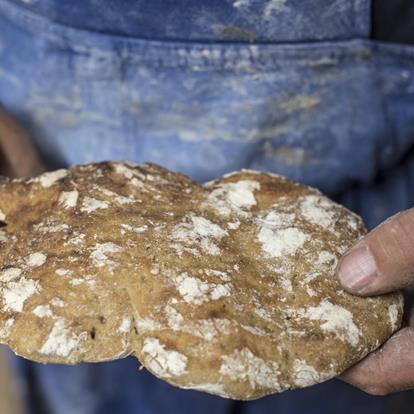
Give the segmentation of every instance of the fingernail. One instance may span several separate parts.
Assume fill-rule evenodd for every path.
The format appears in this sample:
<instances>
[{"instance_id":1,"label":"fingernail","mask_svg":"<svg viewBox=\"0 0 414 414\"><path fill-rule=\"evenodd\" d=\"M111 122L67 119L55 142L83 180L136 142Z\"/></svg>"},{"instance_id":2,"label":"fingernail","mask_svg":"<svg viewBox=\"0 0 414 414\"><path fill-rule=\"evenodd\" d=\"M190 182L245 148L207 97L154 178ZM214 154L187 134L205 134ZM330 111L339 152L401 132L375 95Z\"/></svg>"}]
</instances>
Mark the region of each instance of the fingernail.
<instances>
[{"instance_id":1,"label":"fingernail","mask_svg":"<svg viewBox=\"0 0 414 414\"><path fill-rule=\"evenodd\" d=\"M343 257L339 267L338 276L343 286L353 290L360 290L366 287L374 280L377 275L376 263L374 258L366 245L362 243L362 245L353 249Z\"/></svg>"}]
</instances>

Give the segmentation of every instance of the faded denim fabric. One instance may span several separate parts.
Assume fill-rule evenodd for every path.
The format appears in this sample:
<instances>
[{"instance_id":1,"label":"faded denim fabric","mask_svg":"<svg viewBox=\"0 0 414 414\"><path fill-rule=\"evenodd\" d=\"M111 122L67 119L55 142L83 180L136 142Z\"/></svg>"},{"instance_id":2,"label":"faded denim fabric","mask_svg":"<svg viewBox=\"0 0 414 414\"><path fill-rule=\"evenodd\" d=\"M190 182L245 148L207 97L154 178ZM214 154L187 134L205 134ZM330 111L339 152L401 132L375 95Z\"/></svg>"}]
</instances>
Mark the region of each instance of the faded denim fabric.
<instances>
[{"instance_id":1,"label":"faded denim fabric","mask_svg":"<svg viewBox=\"0 0 414 414\"><path fill-rule=\"evenodd\" d=\"M274 171L313 185L330 194L341 192L353 182L369 182L382 170L389 167L405 154L412 143L414 131L413 113L414 109L413 92L414 48L382 44L360 39L347 41L285 44L260 44L157 42L81 31L54 24L45 19L2 1L0 11L3 16L0 91L2 101L32 129L45 157L64 165L101 159L128 159L157 162L169 168L187 173L199 181L209 180L223 173L243 167Z\"/></svg>"},{"instance_id":2,"label":"faded denim fabric","mask_svg":"<svg viewBox=\"0 0 414 414\"><path fill-rule=\"evenodd\" d=\"M344 39L369 35L370 3L366 0L225 0L103 0L72 0L68 1L46 0L8 0L14 3L58 23L80 29L148 39L196 41L240 41L273 42Z\"/></svg>"},{"instance_id":3,"label":"faded denim fabric","mask_svg":"<svg viewBox=\"0 0 414 414\"><path fill-rule=\"evenodd\" d=\"M104 159L124 159L156 162L171 169L184 172L201 182L242 167L276 172L319 188L363 215L370 228L394 212L413 206L414 160L414 48L369 41L369 1L361 0L283 0L187 1L188 9L170 1L106 1L0 0L0 101L31 130L43 155L51 168ZM289 392L248 403L237 403L197 392L177 390L145 372L138 372L138 362L132 359L101 364L84 364L74 367L35 364L16 358L14 363L20 373L33 414L186 413L240 413L379 414L384 412L387 398L371 397L335 380L306 390Z\"/></svg>"}]
</instances>

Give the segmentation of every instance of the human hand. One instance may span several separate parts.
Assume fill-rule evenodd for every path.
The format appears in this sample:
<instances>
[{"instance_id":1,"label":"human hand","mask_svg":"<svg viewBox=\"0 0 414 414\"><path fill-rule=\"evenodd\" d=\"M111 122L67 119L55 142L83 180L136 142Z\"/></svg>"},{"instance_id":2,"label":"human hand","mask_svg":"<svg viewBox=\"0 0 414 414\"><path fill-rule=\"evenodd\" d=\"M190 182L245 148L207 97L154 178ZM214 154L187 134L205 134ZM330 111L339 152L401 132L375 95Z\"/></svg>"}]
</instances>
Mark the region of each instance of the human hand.
<instances>
[{"instance_id":1,"label":"human hand","mask_svg":"<svg viewBox=\"0 0 414 414\"><path fill-rule=\"evenodd\" d=\"M338 277L344 288L351 293L363 296L375 295L394 291L414 285L414 208L400 213L387 220L358 242L342 259L338 267ZM406 303L407 312L405 314L406 326L397 332L379 349L341 375L340 379L351 384L372 395L386 395L390 393L414 388L414 313L410 309L410 304ZM405 293L410 294L409 287Z\"/></svg>"},{"instance_id":2,"label":"human hand","mask_svg":"<svg viewBox=\"0 0 414 414\"><path fill-rule=\"evenodd\" d=\"M45 168L35 147L31 138L24 128L15 121L5 110L0 107L0 175L4 175L12 177L27 177L37 175L45 171Z\"/></svg>"}]
</instances>

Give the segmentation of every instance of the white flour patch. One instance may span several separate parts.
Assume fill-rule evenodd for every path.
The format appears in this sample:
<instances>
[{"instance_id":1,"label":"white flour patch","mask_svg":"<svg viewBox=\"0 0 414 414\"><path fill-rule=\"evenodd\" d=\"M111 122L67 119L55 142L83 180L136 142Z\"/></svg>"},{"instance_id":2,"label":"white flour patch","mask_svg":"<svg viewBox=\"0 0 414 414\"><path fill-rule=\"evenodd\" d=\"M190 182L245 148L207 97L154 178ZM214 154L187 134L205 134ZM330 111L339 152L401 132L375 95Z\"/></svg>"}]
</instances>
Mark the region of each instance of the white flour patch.
<instances>
[{"instance_id":1,"label":"white flour patch","mask_svg":"<svg viewBox=\"0 0 414 414\"><path fill-rule=\"evenodd\" d=\"M293 364L293 371L294 383L299 387L305 387L313 385L320 382L324 379L324 376L318 373L313 366L309 365L304 360L296 359Z\"/></svg>"},{"instance_id":2,"label":"white flour patch","mask_svg":"<svg viewBox=\"0 0 414 414\"><path fill-rule=\"evenodd\" d=\"M15 319L13 318L8 318L5 323L0 329L0 338L6 338L9 336L11 328L13 325L15 321Z\"/></svg>"},{"instance_id":3,"label":"white flour patch","mask_svg":"<svg viewBox=\"0 0 414 414\"><path fill-rule=\"evenodd\" d=\"M79 192L76 190L72 191L66 192L62 192L58 200L59 203L63 205L65 209L76 207L79 195Z\"/></svg>"},{"instance_id":4,"label":"white flour patch","mask_svg":"<svg viewBox=\"0 0 414 414\"><path fill-rule=\"evenodd\" d=\"M95 266L100 267L107 266L111 268L116 264L112 261L106 256L108 253L118 253L122 251L121 247L111 242L106 242L108 243L96 244L91 253L90 256Z\"/></svg>"},{"instance_id":5,"label":"white flour patch","mask_svg":"<svg viewBox=\"0 0 414 414\"><path fill-rule=\"evenodd\" d=\"M142 191L148 192L149 191L146 187L144 183L144 182L139 179L134 177L130 180L130 184L138 188ZM155 196L154 198L156 198Z\"/></svg>"},{"instance_id":6,"label":"white flour patch","mask_svg":"<svg viewBox=\"0 0 414 414\"><path fill-rule=\"evenodd\" d=\"M329 265L330 268L336 268L337 263L337 259L335 255L328 251L321 251L318 256L317 263L319 265Z\"/></svg>"},{"instance_id":7,"label":"white flour patch","mask_svg":"<svg viewBox=\"0 0 414 414\"><path fill-rule=\"evenodd\" d=\"M3 282L7 282L14 279L18 278L22 273L22 271L21 269L12 267L13 268L8 268L0 272L0 281Z\"/></svg>"},{"instance_id":8,"label":"white flour patch","mask_svg":"<svg viewBox=\"0 0 414 414\"><path fill-rule=\"evenodd\" d=\"M33 311L33 313L37 316L41 318L44 317L49 317L53 316L53 313L49 305L38 305Z\"/></svg>"},{"instance_id":9,"label":"white flour patch","mask_svg":"<svg viewBox=\"0 0 414 414\"><path fill-rule=\"evenodd\" d=\"M187 358L185 355L181 354L174 350L170 350L166 349L165 345L160 343L158 339L154 338L145 338L141 351L147 367L160 377L168 378L172 376L179 376L186 373Z\"/></svg>"},{"instance_id":10,"label":"white flour patch","mask_svg":"<svg viewBox=\"0 0 414 414\"><path fill-rule=\"evenodd\" d=\"M97 282L96 277L97 279L97 275L96 274L94 275L86 275L85 277L86 281L85 281L88 286L93 289L96 288ZM111 269L112 271L112 268Z\"/></svg>"},{"instance_id":11,"label":"white flour patch","mask_svg":"<svg viewBox=\"0 0 414 414\"><path fill-rule=\"evenodd\" d=\"M41 252L36 252L26 257L26 264L30 267L38 267L44 264L45 263L47 258L46 255Z\"/></svg>"},{"instance_id":12,"label":"white flour patch","mask_svg":"<svg viewBox=\"0 0 414 414\"><path fill-rule=\"evenodd\" d=\"M164 309L168 320L168 327L174 330L181 330L184 324L184 317L173 307L169 305L166 305Z\"/></svg>"},{"instance_id":13,"label":"white flour patch","mask_svg":"<svg viewBox=\"0 0 414 414\"><path fill-rule=\"evenodd\" d=\"M230 333L231 322L226 319L211 319L199 320L195 323L190 323L184 320L184 317L173 307L168 304L165 308L165 312L168 320L168 327L174 330L184 332L201 338L210 341L219 334L229 335Z\"/></svg>"},{"instance_id":14,"label":"white flour patch","mask_svg":"<svg viewBox=\"0 0 414 414\"><path fill-rule=\"evenodd\" d=\"M0 209L0 221L4 221L3 222L6 220L6 216L4 212Z\"/></svg>"},{"instance_id":15,"label":"white flour patch","mask_svg":"<svg viewBox=\"0 0 414 414\"><path fill-rule=\"evenodd\" d=\"M17 312L22 312L25 301L33 295L41 290L39 282L31 279L27 279L21 275L21 269L15 270L17 268L6 269L9 271L5 276L3 272L2 282L6 282L0 289L1 294L3 301L3 307L5 310L9 310Z\"/></svg>"},{"instance_id":16,"label":"white flour patch","mask_svg":"<svg viewBox=\"0 0 414 414\"><path fill-rule=\"evenodd\" d=\"M81 284L86 282L86 280L81 278L74 278L69 281L69 284L73 286L77 286Z\"/></svg>"},{"instance_id":17,"label":"white flour patch","mask_svg":"<svg viewBox=\"0 0 414 414\"><path fill-rule=\"evenodd\" d=\"M350 226L352 230L356 231L357 230L359 225L360 225L360 218L355 215L353 215L349 217L347 222L349 226Z\"/></svg>"},{"instance_id":18,"label":"white flour patch","mask_svg":"<svg viewBox=\"0 0 414 414\"><path fill-rule=\"evenodd\" d=\"M252 180L242 180L234 183L225 183L221 184L208 195L207 200L220 214L226 216L235 213L243 216L247 215L245 211L256 205L256 200L253 192L260 189L260 183Z\"/></svg>"},{"instance_id":19,"label":"white flour patch","mask_svg":"<svg viewBox=\"0 0 414 414\"><path fill-rule=\"evenodd\" d=\"M45 188L51 187L54 184L59 180L67 176L69 172L65 169L61 169L51 172L44 173L38 177L35 178L30 180L29 182L37 182L39 183Z\"/></svg>"},{"instance_id":20,"label":"white flour patch","mask_svg":"<svg viewBox=\"0 0 414 414\"><path fill-rule=\"evenodd\" d=\"M85 243L85 234L74 233L76 235L66 242L69 244L77 245L81 245Z\"/></svg>"},{"instance_id":21,"label":"white flour patch","mask_svg":"<svg viewBox=\"0 0 414 414\"><path fill-rule=\"evenodd\" d=\"M70 228L67 224L56 224L46 225L43 223L39 223L41 224L34 225L33 228L43 233L53 233L62 232Z\"/></svg>"},{"instance_id":22,"label":"white flour patch","mask_svg":"<svg viewBox=\"0 0 414 414\"><path fill-rule=\"evenodd\" d=\"M226 319L217 319L210 319L200 320L183 330L189 333L195 335L205 340L210 341L220 334L223 335L227 335L231 334L231 322Z\"/></svg>"},{"instance_id":23,"label":"white flour patch","mask_svg":"<svg viewBox=\"0 0 414 414\"><path fill-rule=\"evenodd\" d=\"M137 319L136 320L136 327L139 333L149 331L159 330L163 328L162 327L160 323L152 319L146 318L139 318Z\"/></svg>"},{"instance_id":24,"label":"white flour patch","mask_svg":"<svg viewBox=\"0 0 414 414\"><path fill-rule=\"evenodd\" d=\"M265 331L257 327L250 326L241 324L239 325L245 330L251 333L256 336L266 336L267 334Z\"/></svg>"},{"instance_id":25,"label":"white flour patch","mask_svg":"<svg viewBox=\"0 0 414 414\"><path fill-rule=\"evenodd\" d=\"M303 282L302 280L301 283L302 286L309 283L314 280L323 275L322 274L321 272L310 272L303 278Z\"/></svg>"},{"instance_id":26,"label":"white flour patch","mask_svg":"<svg viewBox=\"0 0 414 414\"><path fill-rule=\"evenodd\" d=\"M85 275L85 276L78 278L74 278L69 281L69 284L73 286L77 286L82 284L86 284L87 285L91 288L95 288L96 284L96 281L93 276L89 275Z\"/></svg>"},{"instance_id":27,"label":"white flour patch","mask_svg":"<svg viewBox=\"0 0 414 414\"><path fill-rule=\"evenodd\" d=\"M68 275L69 275L73 272L71 271L66 269L60 268L58 269L56 269L55 272L57 275L62 277Z\"/></svg>"},{"instance_id":28,"label":"white flour patch","mask_svg":"<svg viewBox=\"0 0 414 414\"><path fill-rule=\"evenodd\" d=\"M392 331L395 331L398 327L398 323L399 306L395 304L391 304L388 309L389 317L389 322L391 326Z\"/></svg>"},{"instance_id":29,"label":"white flour patch","mask_svg":"<svg viewBox=\"0 0 414 414\"><path fill-rule=\"evenodd\" d=\"M232 230L238 229L240 225L240 221L236 219L236 220L232 221L234 222L229 222L228 224L228 228Z\"/></svg>"},{"instance_id":30,"label":"white flour patch","mask_svg":"<svg viewBox=\"0 0 414 414\"><path fill-rule=\"evenodd\" d=\"M256 388L257 386L267 388L274 390L278 390L280 386L277 378L280 373L278 370L278 364L275 362L267 362L256 356L247 347L240 350L235 350L232 354L221 357L222 363L219 370L220 374L228 376L233 380L244 381L248 381L252 388Z\"/></svg>"},{"instance_id":31,"label":"white flour patch","mask_svg":"<svg viewBox=\"0 0 414 414\"><path fill-rule=\"evenodd\" d=\"M224 385L222 384L204 383L206 384L189 384L188 386L184 386L180 385L180 388L187 389L196 390L206 392L211 394L218 395L225 398L229 398L228 394L225 392Z\"/></svg>"},{"instance_id":32,"label":"white flour patch","mask_svg":"<svg viewBox=\"0 0 414 414\"><path fill-rule=\"evenodd\" d=\"M200 250L205 253L212 255L218 255L220 250L213 240L217 239L219 240L227 235L227 231L223 230L220 226L202 217L191 215L186 219L186 222L176 225L173 230L170 239L173 243L172 246L180 256L185 251L197 256Z\"/></svg>"},{"instance_id":33,"label":"white flour patch","mask_svg":"<svg viewBox=\"0 0 414 414\"><path fill-rule=\"evenodd\" d=\"M274 211L270 211L265 217L261 219L257 219L257 223L270 228L285 228L293 226L295 219L295 214L291 213L287 213Z\"/></svg>"},{"instance_id":34,"label":"white flour patch","mask_svg":"<svg viewBox=\"0 0 414 414\"><path fill-rule=\"evenodd\" d=\"M276 226L267 221L265 217L265 221L258 222L259 226L259 232L257 238L261 242L264 253L271 257L280 257L286 255L293 255L299 252L303 247L305 242L310 241L310 235L297 228L292 227L284 228L279 228L278 224Z\"/></svg>"},{"instance_id":35,"label":"white flour patch","mask_svg":"<svg viewBox=\"0 0 414 414\"><path fill-rule=\"evenodd\" d=\"M69 329L66 322L64 318L58 317L55 322L52 329L49 334L48 338L41 348L39 352L45 355L50 355L64 357L68 357L78 346L81 340L85 335L80 335L78 336Z\"/></svg>"},{"instance_id":36,"label":"white flour patch","mask_svg":"<svg viewBox=\"0 0 414 414\"><path fill-rule=\"evenodd\" d=\"M61 307L63 307L65 305L64 301L59 298L53 298L50 303L51 303L52 306Z\"/></svg>"},{"instance_id":37,"label":"white flour patch","mask_svg":"<svg viewBox=\"0 0 414 414\"><path fill-rule=\"evenodd\" d=\"M133 226L126 224L121 224L120 226L124 229L128 231L134 232L137 233L142 233L149 229L147 225L139 226Z\"/></svg>"},{"instance_id":38,"label":"white flour patch","mask_svg":"<svg viewBox=\"0 0 414 414\"><path fill-rule=\"evenodd\" d=\"M323 300L317 307L309 307L303 310L298 310L298 314L312 320L321 321L320 328L326 331L334 333L339 339L348 341L353 346L357 346L359 342L360 332L359 328L354 324L352 313L340 306L333 304L327 300Z\"/></svg>"},{"instance_id":39,"label":"white flour patch","mask_svg":"<svg viewBox=\"0 0 414 414\"><path fill-rule=\"evenodd\" d=\"M124 316L122 319L121 323L118 329L118 332L121 333L125 333L129 332L131 325L131 321L129 317L128 316Z\"/></svg>"},{"instance_id":40,"label":"white flour patch","mask_svg":"<svg viewBox=\"0 0 414 414\"><path fill-rule=\"evenodd\" d=\"M262 319L267 321L269 322L273 322L273 319L271 315L262 308L255 308L254 311L254 313Z\"/></svg>"},{"instance_id":41,"label":"white flour patch","mask_svg":"<svg viewBox=\"0 0 414 414\"><path fill-rule=\"evenodd\" d=\"M107 189L101 189L102 193L108 196L113 198L117 203L121 204L121 205L134 203L140 201L131 196L127 197L111 191Z\"/></svg>"},{"instance_id":42,"label":"white flour patch","mask_svg":"<svg viewBox=\"0 0 414 414\"><path fill-rule=\"evenodd\" d=\"M300 212L303 217L310 222L324 228L332 230L335 223L335 213L332 209L332 203L327 200L323 197L318 195L307 195L299 199L300 205Z\"/></svg>"},{"instance_id":43,"label":"white flour patch","mask_svg":"<svg viewBox=\"0 0 414 414\"><path fill-rule=\"evenodd\" d=\"M217 277L222 281L225 282L229 282L231 279L229 275L225 272L212 269L206 269L205 272L207 275Z\"/></svg>"},{"instance_id":44,"label":"white flour patch","mask_svg":"<svg viewBox=\"0 0 414 414\"><path fill-rule=\"evenodd\" d=\"M135 178L133 177L138 177L145 180L145 176L133 168L135 166L139 164L127 163L117 163L113 165L116 173L124 176L125 178L130 179Z\"/></svg>"},{"instance_id":45,"label":"white flour patch","mask_svg":"<svg viewBox=\"0 0 414 414\"><path fill-rule=\"evenodd\" d=\"M135 203L137 202L141 202L141 200L138 200L132 197L127 197L120 195L119 195L115 197L115 201L120 204L122 205L127 204Z\"/></svg>"},{"instance_id":46,"label":"white flour patch","mask_svg":"<svg viewBox=\"0 0 414 414\"><path fill-rule=\"evenodd\" d=\"M176 287L185 302L197 305L210 300L216 300L231 294L231 290L228 285L218 284L205 282L195 277L189 276L184 272L173 279Z\"/></svg>"},{"instance_id":47,"label":"white flour patch","mask_svg":"<svg viewBox=\"0 0 414 414\"><path fill-rule=\"evenodd\" d=\"M210 293L210 296L212 300L217 300L225 296L230 296L231 292L229 285L216 284L215 287L214 284L209 284L211 285L209 286L214 286Z\"/></svg>"},{"instance_id":48,"label":"white flour patch","mask_svg":"<svg viewBox=\"0 0 414 414\"><path fill-rule=\"evenodd\" d=\"M85 197L80 211L89 213L97 210L98 209L104 209L109 207L110 205L108 202L89 197Z\"/></svg>"},{"instance_id":49,"label":"white flour patch","mask_svg":"<svg viewBox=\"0 0 414 414\"><path fill-rule=\"evenodd\" d=\"M291 292L293 291L293 287L291 281L288 276L281 276L278 280L280 284L287 292Z\"/></svg>"}]
</instances>

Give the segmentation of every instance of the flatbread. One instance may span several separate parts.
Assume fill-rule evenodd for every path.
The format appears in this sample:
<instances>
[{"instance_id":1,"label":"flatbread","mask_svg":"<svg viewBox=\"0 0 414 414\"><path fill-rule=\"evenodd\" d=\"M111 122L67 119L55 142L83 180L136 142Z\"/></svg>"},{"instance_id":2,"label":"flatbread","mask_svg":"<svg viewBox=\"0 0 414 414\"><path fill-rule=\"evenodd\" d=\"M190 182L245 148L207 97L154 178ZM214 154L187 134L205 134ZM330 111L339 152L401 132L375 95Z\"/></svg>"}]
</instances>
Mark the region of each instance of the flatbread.
<instances>
[{"instance_id":1,"label":"flatbread","mask_svg":"<svg viewBox=\"0 0 414 414\"><path fill-rule=\"evenodd\" d=\"M275 175L244 170L200 186L183 175L171 172L153 164L107 162L80 166L45 174L30 180L4 180L0 185L0 219L5 223L0 235L0 341L9 345L18 354L34 361L72 364L116 359L133 353L149 371L174 385L237 399L252 399L289 389L306 387L334 377L381 345L402 323L402 298L399 293L372 298L361 298L349 294L342 289L335 275L338 260L366 231L360 218L314 189Z\"/></svg>"},{"instance_id":2,"label":"flatbread","mask_svg":"<svg viewBox=\"0 0 414 414\"><path fill-rule=\"evenodd\" d=\"M127 293L125 280L138 274L141 257L146 256L148 240L145 233L150 226L156 233L158 216L164 216L162 205L168 208L174 188L181 191L190 180L153 166L131 168L123 164L102 163L75 167L44 174L34 179L22 180L4 180L0 187L0 206L5 224L0 235L0 296L2 303L0 314L0 340L10 346L17 354L34 361L73 364L117 359L131 354L136 333L130 299Z\"/></svg>"},{"instance_id":3,"label":"flatbread","mask_svg":"<svg viewBox=\"0 0 414 414\"><path fill-rule=\"evenodd\" d=\"M338 260L353 243L366 232L360 218L322 195L316 190L270 174L242 171L205 185L203 193L198 193L180 221L169 223L164 227L162 235L152 246L150 258L142 273L138 288L130 289L139 337L138 358L155 375L181 387L201 390L236 399L251 399L276 392L309 386L335 377L384 342L399 325L402 313L402 302L399 294L366 299L350 295L342 289L335 275Z\"/></svg>"}]
</instances>

